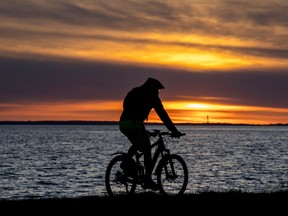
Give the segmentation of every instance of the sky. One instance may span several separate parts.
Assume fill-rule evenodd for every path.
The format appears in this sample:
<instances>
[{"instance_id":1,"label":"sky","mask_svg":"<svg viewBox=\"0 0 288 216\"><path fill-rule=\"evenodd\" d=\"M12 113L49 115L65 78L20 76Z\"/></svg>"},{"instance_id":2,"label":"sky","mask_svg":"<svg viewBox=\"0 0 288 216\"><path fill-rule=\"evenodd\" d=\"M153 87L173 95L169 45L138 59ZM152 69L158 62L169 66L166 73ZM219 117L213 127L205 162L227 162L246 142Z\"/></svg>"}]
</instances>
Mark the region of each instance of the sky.
<instances>
[{"instance_id":1,"label":"sky","mask_svg":"<svg viewBox=\"0 0 288 216\"><path fill-rule=\"evenodd\" d=\"M144 83L148 77L153 77L161 81L165 88L159 95L166 110L174 122L206 123L208 117L210 123L244 123L255 124L288 123L288 102L287 98L288 86L288 0L162 0L8 0L0 0L0 121L75 120L118 121L122 108L122 101L129 90ZM160 122L153 110L149 118L149 122Z\"/></svg>"}]
</instances>

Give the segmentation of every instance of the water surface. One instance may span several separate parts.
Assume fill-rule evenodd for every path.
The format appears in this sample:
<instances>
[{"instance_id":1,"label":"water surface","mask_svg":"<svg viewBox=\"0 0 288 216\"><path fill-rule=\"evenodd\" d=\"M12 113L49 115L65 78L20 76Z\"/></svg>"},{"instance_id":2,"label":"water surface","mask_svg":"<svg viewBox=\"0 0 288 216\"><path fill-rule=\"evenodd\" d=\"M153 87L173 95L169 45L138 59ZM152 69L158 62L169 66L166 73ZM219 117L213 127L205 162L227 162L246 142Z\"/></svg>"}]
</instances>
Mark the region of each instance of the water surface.
<instances>
[{"instance_id":1,"label":"water surface","mask_svg":"<svg viewBox=\"0 0 288 216\"><path fill-rule=\"evenodd\" d=\"M120 133L117 125L0 125L0 199L14 199L60 197L72 197L96 195L106 195L104 183L104 177L106 166L112 158L111 154L117 151L127 151L130 145L126 138ZM247 192L269 192L288 188L288 127L284 126L204 126L178 126L179 130L186 133L185 137L179 139L169 139L168 146L172 152L181 155L187 163L189 174L189 181L186 193L197 193L205 191L222 191L239 190ZM148 130L156 128L165 130L165 126L147 126Z\"/></svg>"}]
</instances>

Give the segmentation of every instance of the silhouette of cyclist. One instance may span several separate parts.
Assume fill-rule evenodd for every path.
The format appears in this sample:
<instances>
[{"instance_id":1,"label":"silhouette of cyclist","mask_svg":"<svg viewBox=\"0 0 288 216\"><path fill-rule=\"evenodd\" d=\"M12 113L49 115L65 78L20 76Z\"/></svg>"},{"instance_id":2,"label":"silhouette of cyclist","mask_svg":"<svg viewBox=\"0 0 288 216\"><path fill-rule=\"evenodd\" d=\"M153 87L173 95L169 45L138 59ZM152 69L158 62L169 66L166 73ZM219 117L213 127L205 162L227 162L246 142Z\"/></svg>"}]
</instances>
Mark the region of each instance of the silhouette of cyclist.
<instances>
[{"instance_id":1,"label":"silhouette of cyclist","mask_svg":"<svg viewBox=\"0 0 288 216\"><path fill-rule=\"evenodd\" d=\"M144 125L144 121L148 120L148 116L151 110L154 109L161 120L164 123L168 130L172 132L172 137L180 138L181 134L177 129L164 108L160 99L158 95L160 90L166 88L156 79L152 78L148 78L144 84L138 87L133 88L126 96L123 103L123 110L120 118L119 127L120 131L127 137L132 144L128 151L127 156L132 158L137 150L144 152L144 160L145 174L146 178L144 182L145 187L153 190L157 190L158 188L157 184L152 180L152 166L151 145L149 135Z\"/></svg>"}]
</instances>

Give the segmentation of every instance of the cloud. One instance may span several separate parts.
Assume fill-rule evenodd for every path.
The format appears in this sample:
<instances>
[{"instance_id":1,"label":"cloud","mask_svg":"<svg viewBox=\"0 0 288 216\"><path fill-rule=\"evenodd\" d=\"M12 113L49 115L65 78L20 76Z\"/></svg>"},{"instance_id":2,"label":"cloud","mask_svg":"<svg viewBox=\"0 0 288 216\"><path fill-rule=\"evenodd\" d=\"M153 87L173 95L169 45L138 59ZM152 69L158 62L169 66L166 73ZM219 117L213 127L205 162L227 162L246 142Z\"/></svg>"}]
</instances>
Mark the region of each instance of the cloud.
<instances>
[{"instance_id":1,"label":"cloud","mask_svg":"<svg viewBox=\"0 0 288 216\"><path fill-rule=\"evenodd\" d=\"M160 95L166 100L186 100L187 98L210 101L213 98L221 103L258 106L277 107L288 108L287 96L288 88L288 75L287 71L272 71L263 73L260 71L233 71L232 73L222 72L207 72L203 73L195 72L190 72L172 69L137 66L120 64L70 61L65 62L57 61L40 61L4 59L0 60L1 69L0 78L0 101L2 104L25 103L41 103L50 102L73 101L79 102L83 101L122 100L128 91L133 87L140 85L149 77L155 77L162 81L166 88Z\"/></svg>"},{"instance_id":2,"label":"cloud","mask_svg":"<svg viewBox=\"0 0 288 216\"><path fill-rule=\"evenodd\" d=\"M258 26L262 28L265 26L274 27L275 25L287 28L287 15L286 11L288 6L285 1L279 1L269 0L264 2L260 0L254 1L242 0L238 1L224 0L215 0L203 1L185 0L178 2L173 0L163 1L156 0L152 1L140 0L109 0L87 1L67 0L57 1L53 0L45 1L40 1L32 0L28 1L16 0L0 2L0 10L2 18L6 18L16 21L21 21L24 25L29 23L36 24L53 25L61 23L67 25L100 29L107 29L129 31L152 31L166 32L168 31L197 33L212 34L243 34L246 32L247 36L251 35L251 32L241 31L236 31L230 24L237 27L241 26L245 28L245 24L251 30ZM269 32L275 36L274 32Z\"/></svg>"},{"instance_id":3,"label":"cloud","mask_svg":"<svg viewBox=\"0 0 288 216\"><path fill-rule=\"evenodd\" d=\"M238 57L240 56L261 58L282 60L286 61L288 54L287 38L288 34L288 16L286 12L288 5L285 1L255 1L241 0L237 1L225 0L218 0L194 1L190 0L176 1L110 0L88 1L67 0L59 1L54 0L44 1L28 0L30 1L12 0L0 2L0 12L2 21L0 25L1 36L0 41L0 47L1 55L7 56L12 54L20 56L24 53L31 52L41 54L54 53L54 55L61 53L65 55L64 49L68 49L74 53L85 52L90 43L94 45L92 49L97 49L96 43L109 42L123 46L129 44L129 49L146 46L176 46L181 48L197 49L218 54L231 54ZM206 36L202 41L190 41L195 36ZM164 40L166 35L179 35L170 40ZM223 42L231 40L238 41L238 44ZM157 39L147 35L158 35ZM213 39L224 38L220 42ZM117 52L120 48L115 51L112 46L111 52ZM181 40L184 35L187 40ZM183 52L182 56L188 54Z\"/></svg>"},{"instance_id":4,"label":"cloud","mask_svg":"<svg viewBox=\"0 0 288 216\"><path fill-rule=\"evenodd\" d=\"M66 41L64 40L75 41L89 41L93 42L97 41L101 42L102 41L112 42L124 44L133 44L136 46L146 45L165 46L176 46L182 48L189 48L222 53L222 52L226 53L229 52L233 54L245 55L257 57L261 57L273 59L280 59L287 60L288 56L288 47L260 47L256 45L252 46L248 46L242 45L240 46L224 44L226 45L211 44L207 44L192 42L186 42L174 40L166 40L143 38L135 35L128 37L123 36L119 35L103 34L86 34L76 33L72 34L65 32L40 32L27 29L28 30L22 30L12 29L8 27L2 29L3 31L1 35L2 39L6 38L8 41L12 36L19 41L25 42L29 44L31 37L35 38L34 43L37 41L47 42L49 41L53 41L55 48L61 49L61 45L59 43L56 47L55 41ZM42 45L43 46L52 45L47 43Z\"/></svg>"},{"instance_id":5,"label":"cloud","mask_svg":"<svg viewBox=\"0 0 288 216\"><path fill-rule=\"evenodd\" d=\"M116 0L82 1L71 0L55 1L52 0L48 1L31 1L11 0L11 1L0 2L0 11L3 17L7 17L13 20L24 19L23 21L31 22L35 24L41 22L45 24L50 23L65 23L63 24L86 26L91 27L96 26L102 28L122 29L143 28L154 25L163 24L163 20L176 18L172 14L177 12L167 4L156 1L146 1Z\"/></svg>"}]
</instances>

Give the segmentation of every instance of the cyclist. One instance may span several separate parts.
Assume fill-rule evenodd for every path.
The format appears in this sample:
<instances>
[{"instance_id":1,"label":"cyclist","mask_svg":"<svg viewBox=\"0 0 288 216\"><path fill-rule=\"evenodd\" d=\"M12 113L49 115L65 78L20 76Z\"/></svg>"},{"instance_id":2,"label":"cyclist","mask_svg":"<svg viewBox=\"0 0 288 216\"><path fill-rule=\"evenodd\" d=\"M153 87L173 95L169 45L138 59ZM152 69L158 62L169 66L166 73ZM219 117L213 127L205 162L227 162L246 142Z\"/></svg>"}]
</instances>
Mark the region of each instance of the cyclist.
<instances>
[{"instance_id":1,"label":"cyclist","mask_svg":"<svg viewBox=\"0 0 288 216\"><path fill-rule=\"evenodd\" d=\"M144 160L145 174L146 178L144 182L145 187L153 190L157 190L158 188L157 184L152 180L152 166L151 145L149 135L144 125L144 121L148 120L148 116L151 110L154 109L161 120L165 125L172 133L172 137L180 137L181 133L177 129L164 108L160 99L158 95L160 90L166 88L156 79L152 78L148 78L143 85L134 88L130 91L128 93L124 99L123 106L123 110L120 118L119 127L120 131L127 137L132 144L128 151L128 157L132 158L136 151L137 150L144 152ZM128 160L123 162L124 167L129 165Z\"/></svg>"}]
</instances>

